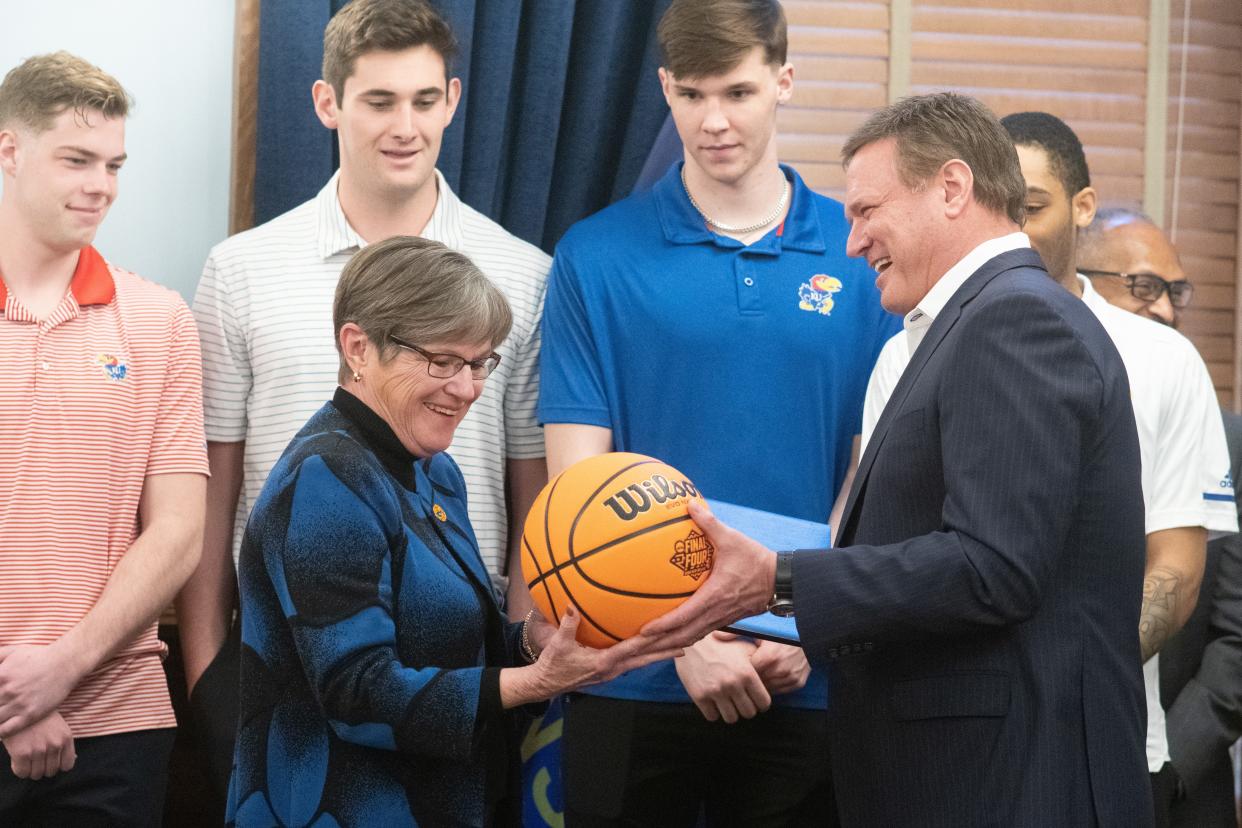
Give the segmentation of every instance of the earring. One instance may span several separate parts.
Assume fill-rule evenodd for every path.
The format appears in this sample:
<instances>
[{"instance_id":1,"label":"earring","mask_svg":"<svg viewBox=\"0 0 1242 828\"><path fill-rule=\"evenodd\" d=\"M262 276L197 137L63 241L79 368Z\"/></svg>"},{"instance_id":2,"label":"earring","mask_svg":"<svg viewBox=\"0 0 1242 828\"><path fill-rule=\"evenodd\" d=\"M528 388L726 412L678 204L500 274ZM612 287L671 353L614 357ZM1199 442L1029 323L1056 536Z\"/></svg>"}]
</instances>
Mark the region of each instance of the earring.
<instances>
[{"instance_id":1,"label":"earring","mask_svg":"<svg viewBox=\"0 0 1242 828\"><path fill-rule=\"evenodd\" d=\"M355 371L351 374L354 382L358 382L362 380L362 376L359 372Z\"/></svg>"}]
</instances>

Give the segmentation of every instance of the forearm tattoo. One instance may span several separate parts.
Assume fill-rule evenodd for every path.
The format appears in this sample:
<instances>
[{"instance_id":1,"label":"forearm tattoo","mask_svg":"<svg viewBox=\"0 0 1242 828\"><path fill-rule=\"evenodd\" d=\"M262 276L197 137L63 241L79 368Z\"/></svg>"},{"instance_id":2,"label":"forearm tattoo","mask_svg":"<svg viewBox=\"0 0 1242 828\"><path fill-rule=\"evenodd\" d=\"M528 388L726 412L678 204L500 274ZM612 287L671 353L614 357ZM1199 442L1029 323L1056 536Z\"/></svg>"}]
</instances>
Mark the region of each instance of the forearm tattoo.
<instances>
[{"instance_id":1,"label":"forearm tattoo","mask_svg":"<svg viewBox=\"0 0 1242 828\"><path fill-rule=\"evenodd\" d=\"M1175 630L1179 597L1183 576L1176 570L1159 566L1154 568L1145 576L1139 628L1141 650L1144 663L1160 649Z\"/></svg>"}]
</instances>

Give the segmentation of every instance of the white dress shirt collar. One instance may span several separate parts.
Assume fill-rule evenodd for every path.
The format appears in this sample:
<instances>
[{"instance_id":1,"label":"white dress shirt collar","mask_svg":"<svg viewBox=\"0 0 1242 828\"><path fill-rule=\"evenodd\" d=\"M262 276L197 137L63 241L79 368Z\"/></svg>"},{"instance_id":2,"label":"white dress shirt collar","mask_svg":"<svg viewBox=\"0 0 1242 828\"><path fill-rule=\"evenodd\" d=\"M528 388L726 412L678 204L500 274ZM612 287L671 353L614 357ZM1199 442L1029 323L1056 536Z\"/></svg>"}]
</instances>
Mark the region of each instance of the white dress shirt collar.
<instances>
[{"instance_id":1,"label":"white dress shirt collar","mask_svg":"<svg viewBox=\"0 0 1242 828\"><path fill-rule=\"evenodd\" d=\"M1086 305L1098 314L1100 308L1110 304L1095 290L1091 280L1080 273L1076 273L1076 277L1081 287L1081 298Z\"/></svg>"},{"instance_id":2,"label":"white dress shirt collar","mask_svg":"<svg viewBox=\"0 0 1242 828\"><path fill-rule=\"evenodd\" d=\"M1029 237L1024 233L1019 231L1004 236L991 239L980 244L949 269L932 287L916 307L905 316L903 323L909 342L909 352L913 354L933 322L954 294L970 276L989 260L1005 252L1030 247Z\"/></svg>"}]
</instances>

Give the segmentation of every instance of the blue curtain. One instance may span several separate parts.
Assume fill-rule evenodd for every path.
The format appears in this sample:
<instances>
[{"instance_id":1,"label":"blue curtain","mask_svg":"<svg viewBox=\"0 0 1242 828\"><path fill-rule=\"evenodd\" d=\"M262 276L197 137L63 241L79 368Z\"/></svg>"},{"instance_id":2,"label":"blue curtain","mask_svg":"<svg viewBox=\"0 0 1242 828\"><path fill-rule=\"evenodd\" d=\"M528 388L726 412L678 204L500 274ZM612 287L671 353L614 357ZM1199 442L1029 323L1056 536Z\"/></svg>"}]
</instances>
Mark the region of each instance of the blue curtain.
<instances>
[{"instance_id":1,"label":"blue curtain","mask_svg":"<svg viewBox=\"0 0 1242 828\"><path fill-rule=\"evenodd\" d=\"M670 112L664 122L650 150L647 158L634 185L634 191L644 191L650 189L668 170L671 165L684 157L684 148Z\"/></svg>"},{"instance_id":2,"label":"blue curtain","mask_svg":"<svg viewBox=\"0 0 1242 828\"><path fill-rule=\"evenodd\" d=\"M254 207L254 224L261 224L314 196L338 166L335 135L321 125L313 110L310 92L312 84L321 76L323 30L331 16L344 4L344 0L264 0L260 5L260 36L258 73Z\"/></svg>"},{"instance_id":3,"label":"blue curtain","mask_svg":"<svg viewBox=\"0 0 1242 828\"><path fill-rule=\"evenodd\" d=\"M670 0L432 0L451 24L462 48L453 69L464 85L463 101L444 141L438 165L451 186L468 203L519 236L549 251L570 224L628 194L638 179L667 114L656 73L659 61L654 28ZM261 4L255 196L255 223L265 221L313 196L337 166L335 137L313 115L309 89L320 73L323 28L344 0L266 0Z\"/></svg>"}]
</instances>

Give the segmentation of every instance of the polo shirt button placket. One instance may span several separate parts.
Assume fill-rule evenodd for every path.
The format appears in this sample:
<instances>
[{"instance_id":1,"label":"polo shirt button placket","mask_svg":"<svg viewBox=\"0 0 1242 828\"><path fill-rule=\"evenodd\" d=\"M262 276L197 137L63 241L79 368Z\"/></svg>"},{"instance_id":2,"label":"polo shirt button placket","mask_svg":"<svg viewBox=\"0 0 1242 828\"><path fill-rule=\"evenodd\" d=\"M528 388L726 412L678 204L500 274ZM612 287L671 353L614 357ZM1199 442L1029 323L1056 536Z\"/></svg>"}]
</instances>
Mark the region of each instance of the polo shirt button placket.
<instances>
[{"instance_id":1,"label":"polo shirt button placket","mask_svg":"<svg viewBox=\"0 0 1242 828\"><path fill-rule=\"evenodd\" d=\"M737 280L738 306L739 312L749 315L762 314L763 310L760 294L757 288L755 277L748 270L746 258L739 256L736 261L735 268L735 275Z\"/></svg>"},{"instance_id":2,"label":"polo shirt button placket","mask_svg":"<svg viewBox=\"0 0 1242 828\"><path fill-rule=\"evenodd\" d=\"M37 380L40 373L46 372L49 366L47 362L43 357L43 350L45 334L47 330L43 323L39 322L36 330L32 360L32 374Z\"/></svg>"}]
</instances>

